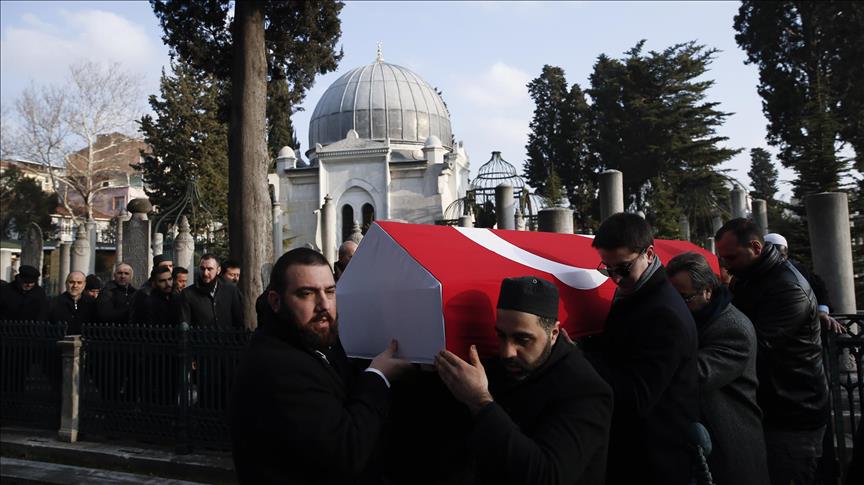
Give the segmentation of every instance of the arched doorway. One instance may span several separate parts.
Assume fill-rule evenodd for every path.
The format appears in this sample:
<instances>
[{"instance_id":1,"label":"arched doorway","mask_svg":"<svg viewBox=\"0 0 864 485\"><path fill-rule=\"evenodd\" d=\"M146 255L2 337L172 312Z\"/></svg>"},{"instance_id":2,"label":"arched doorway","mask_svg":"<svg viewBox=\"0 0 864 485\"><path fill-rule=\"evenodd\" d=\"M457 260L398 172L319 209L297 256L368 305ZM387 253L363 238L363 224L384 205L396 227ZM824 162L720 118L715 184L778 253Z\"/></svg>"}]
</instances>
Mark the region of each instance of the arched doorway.
<instances>
[{"instance_id":1,"label":"arched doorway","mask_svg":"<svg viewBox=\"0 0 864 485\"><path fill-rule=\"evenodd\" d=\"M349 239L351 235L353 227L354 216L354 212L353 207L349 204L345 204L342 208L342 237L341 241L345 241Z\"/></svg>"},{"instance_id":2,"label":"arched doorway","mask_svg":"<svg viewBox=\"0 0 864 485\"><path fill-rule=\"evenodd\" d=\"M367 203L362 206L362 221L361 232L365 235L372 223L375 219L375 212L374 208L371 204Z\"/></svg>"}]
</instances>

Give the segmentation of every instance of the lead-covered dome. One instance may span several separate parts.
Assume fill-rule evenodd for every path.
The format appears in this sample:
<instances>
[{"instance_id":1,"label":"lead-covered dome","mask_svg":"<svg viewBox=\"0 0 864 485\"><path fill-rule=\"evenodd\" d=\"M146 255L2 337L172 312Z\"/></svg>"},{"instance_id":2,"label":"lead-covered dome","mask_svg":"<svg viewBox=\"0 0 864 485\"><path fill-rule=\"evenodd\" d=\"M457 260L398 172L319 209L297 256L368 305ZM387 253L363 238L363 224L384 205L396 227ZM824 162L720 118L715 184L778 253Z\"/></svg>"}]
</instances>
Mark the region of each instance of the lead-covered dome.
<instances>
[{"instance_id":1,"label":"lead-covered dome","mask_svg":"<svg viewBox=\"0 0 864 485\"><path fill-rule=\"evenodd\" d=\"M423 144L431 136L435 136L447 147L451 147L451 126L448 111L442 99L427 82L408 69L400 66L383 62L380 56L375 63L353 69L336 80L325 92L317 104L311 118L309 134L309 146L314 149L317 143L324 145L343 139L349 130L354 129L361 139L382 140L390 137L390 141Z\"/></svg>"}]
</instances>

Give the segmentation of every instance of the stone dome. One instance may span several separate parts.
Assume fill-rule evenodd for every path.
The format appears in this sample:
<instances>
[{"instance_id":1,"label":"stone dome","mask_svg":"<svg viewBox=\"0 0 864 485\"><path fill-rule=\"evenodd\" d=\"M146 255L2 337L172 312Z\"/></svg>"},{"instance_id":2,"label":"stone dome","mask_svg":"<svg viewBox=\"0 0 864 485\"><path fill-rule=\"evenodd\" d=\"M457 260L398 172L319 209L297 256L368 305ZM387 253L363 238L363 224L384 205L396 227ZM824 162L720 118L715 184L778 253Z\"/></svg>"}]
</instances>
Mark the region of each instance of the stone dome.
<instances>
[{"instance_id":1,"label":"stone dome","mask_svg":"<svg viewBox=\"0 0 864 485\"><path fill-rule=\"evenodd\" d=\"M383 62L380 53L375 63L353 69L342 76L329 87L318 102L311 117L309 133L309 145L313 150L317 143L324 145L343 139L350 129L356 130L360 139L381 140L388 138L393 142L415 143L422 146L430 136L436 136L446 148L451 146L451 127L449 113L442 99L428 83L410 70L400 66Z\"/></svg>"}]
</instances>

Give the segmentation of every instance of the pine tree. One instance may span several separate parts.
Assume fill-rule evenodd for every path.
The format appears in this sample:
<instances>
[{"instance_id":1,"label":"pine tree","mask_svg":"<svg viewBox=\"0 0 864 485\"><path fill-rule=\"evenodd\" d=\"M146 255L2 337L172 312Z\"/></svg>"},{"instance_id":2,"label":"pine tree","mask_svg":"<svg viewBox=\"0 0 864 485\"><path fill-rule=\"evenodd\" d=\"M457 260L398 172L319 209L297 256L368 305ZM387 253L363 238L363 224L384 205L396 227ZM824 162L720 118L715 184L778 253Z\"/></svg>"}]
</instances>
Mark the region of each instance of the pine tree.
<instances>
[{"instance_id":1,"label":"pine tree","mask_svg":"<svg viewBox=\"0 0 864 485\"><path fill-rule=\"evenodd\" d=\"M730 114L718 110L718 103L704 100L714 81L702 79L717 51L692 42L674 45L660 52L643 52L644 40L630 50L619 60L603 55L599 56L590 79L592 131L589 147L601 167L619 169L624 173L625 207L644 210L662 237L676 237L678 233L678 216L683 212L689 219L694 241L711 234L711 219L718 209L718 202L727 198L724 178L717 167L740 151L719 146L728 139L717 134L717 129Z\"/></svg>"},{"instance_id":2,"label":"pine tree","mask_svg":"<svg viewBox=\"0 0 864 485\"><path fill-rule=\"evenodd\" d=\"M778 190L777 186L778 172L771 160L771 154L764 149L760 148L754 148L750 150L751 163L751 167L748 174L751 179L751 185L753 189L750 192L751 197L765 200L770 203L774 201L774 198Z\"/></svg>"},{"instance_id":3,"label":"pine tree","mask_svg":"<svg viewBox=\"0 0 864 485\"><path fill-rule=\"evenodd\" d=\"M864 71L861 60L864 55L864 31L861 27L864 16L864 7L854 2L757 2L748 0L743 2L735 19L736 41L747 53L747 62L758 65L760 76L759 93L763 100L763 111L768 119L768 142L779 149L779 158L783 165L792 169L799 175L794 182L794 196L801 202L807 194L839 190L841 177L848 168L847 160L837 155L844 142L849 142L858 150L864 148L864 82L861 78Z\"/></svg>"},{"instance_id":4,"label":"pine tree","mask_svg":"<svg viewBox=\"0 0 864 485\"><path fill-rule=\"evenodd\" d=\"M220 233L222 241L217 241L217 246L225 246L227 235L227 205L228 125L220 116L220 101L223 96L224 84L184 62L178 61L171 64L172 74L163 72L160 81L160 96L153 95L149 96L149 103L155 116L144 115L138 124L145 140L152 152L144 155L142 163L138 167L143 173L148 196L155 205L163 209L173 204L184 195L189 180L196 179L204 203L213 216L213 221L201 220L190 220L194 232L200 234L208 222L215 222L225 229Z\"/></svg>"},{"instance_id":5,"label":"pine tree","mask_svg":"<svg viewBox=\"0 0 864 485\"><path fill-rule=\"evenodd\" d=\"M534 115L529 125L528 143L526 147L528 158L524 165L524 172L528 183L540 193L548 197L549 193L547 186L560 161L565 157L564 136L562 130L562 110L567 100L567 84L563 70L558 67L545 65L540 76L530 82L527 86L535 105Z\"/></svg>"}]
</instances>

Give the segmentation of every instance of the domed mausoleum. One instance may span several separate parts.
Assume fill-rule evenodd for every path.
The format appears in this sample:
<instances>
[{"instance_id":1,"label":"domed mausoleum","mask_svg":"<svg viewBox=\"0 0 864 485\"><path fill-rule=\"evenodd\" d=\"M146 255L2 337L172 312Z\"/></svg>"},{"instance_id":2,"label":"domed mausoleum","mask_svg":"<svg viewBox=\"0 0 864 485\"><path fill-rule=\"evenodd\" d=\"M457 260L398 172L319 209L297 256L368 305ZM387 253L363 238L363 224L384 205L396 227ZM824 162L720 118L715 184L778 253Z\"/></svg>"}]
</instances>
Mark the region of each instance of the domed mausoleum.
<instances>
[{"instance_id":1,"label":"domed mausoleum","mask_svg":"<svg viewBox=\"0 0 864 485\"><path fill-rule=\"evenodd\" d=\"M444 218L444 211L452 202L464 196L468 185L469 161L461 142L454 142L449 114L443 99L430 84L408 69L384 62L379 48L376 62L352 69L334 82L324 93L314 109L309 128L309 148L304 162L290 147L283 148L277 159L277 179L273 178L283 211L280 220L283 240L291 240L283 249L306 246L322 249L322 224L321 209L327 195L335 206L336 245L349 238L355 222L365 231L373 220L388 219L430 224Z\"/></svg>"}]
</instances>

